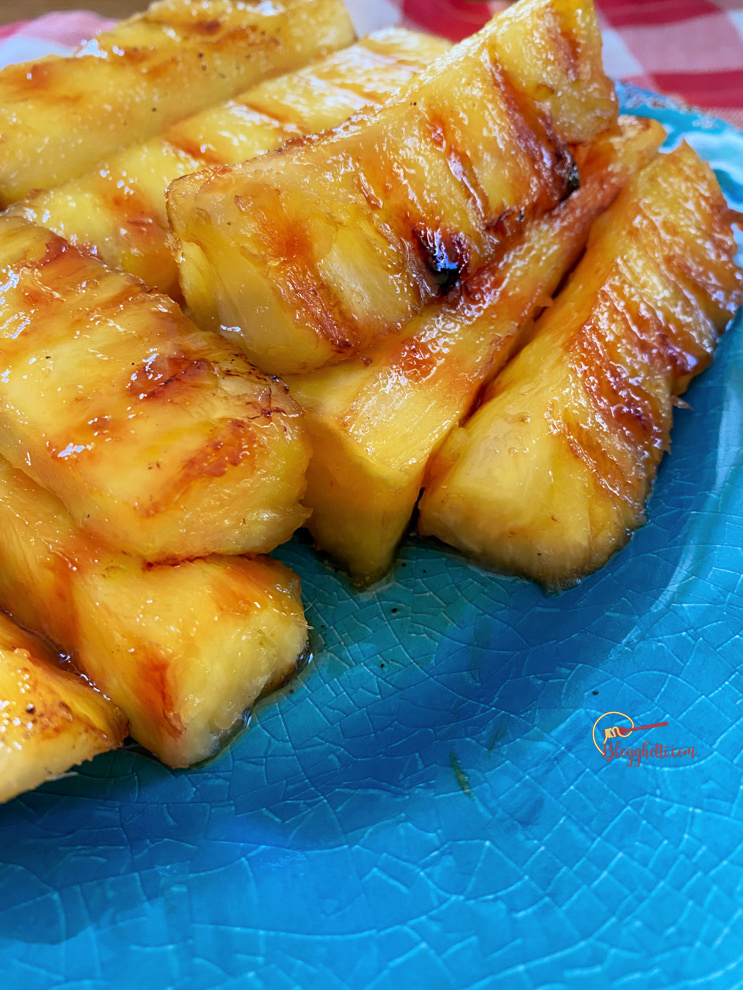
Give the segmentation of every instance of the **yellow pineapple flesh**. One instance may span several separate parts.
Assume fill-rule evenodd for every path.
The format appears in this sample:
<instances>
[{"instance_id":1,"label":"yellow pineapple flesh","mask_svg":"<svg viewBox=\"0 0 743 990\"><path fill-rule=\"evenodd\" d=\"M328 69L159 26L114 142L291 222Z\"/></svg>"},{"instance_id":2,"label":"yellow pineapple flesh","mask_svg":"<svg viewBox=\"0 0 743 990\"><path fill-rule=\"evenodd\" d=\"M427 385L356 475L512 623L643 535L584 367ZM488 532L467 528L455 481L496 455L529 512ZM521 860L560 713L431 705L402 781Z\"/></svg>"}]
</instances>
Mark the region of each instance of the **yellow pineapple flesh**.
<instances>
[{"instance_id":1,"label":"yellow pineapple flesh","mask_svg":"<svg viewBox=\"0 0 743 990\"><path fill-rule=\"evenodd\" d=\"M169 187L168 204L185 298L198 324L234 335L258 367L275 374L300 373L347 357L380 335L402 328L424 305L492 261L528 219L552 208L571 190L575 175L572 147L616 126L616 97L601 65L599 33L591 0L524 0L494 19L485 29L438 59L381 107L362 111L336 129L286 145L278 151L237 166L219 166L177 180Z\"/></svg>"},{"instance_id":2,"label":"yellow pineapple flesh","mask_svg":"<svg viewBox=\"0 0 743 990\"><path fill-rule=\"evenodd\" d=\"M167 244L168 225L165 196L169 182L209 165L241 162L275 148L289 140L339 123L366 104L380 102L450 47L441 39L400 29L387 29L307 67L257 85L224 104L203 111L166 129L162 134L120 152L87 173L51 189L37 191L12 205L8 212L45 226L103 260L141 278L146 284L179 299L178 266Z\"/></svg>"},{"instance_id":3,"label":"yellow pineapple flesh","mask_svg":"<svg viewBox=\"0 0 743 990\"><path fill-rule=\"evenodd\" d=\"M527 225L522 238L499 264L488 266L445 300L430 305L400 333L386 338L353 359L306 374L286 377L292 394L303 407L313 450L304 504L313 510L307 524L317 547L328 553L360 584L380 578L389 568L419 496L427 460L449 431L470 410L483 383L500 369L585 246L591 223L610 203L625 181L655 154L665 135L659 123L635 118L621 118L622 134L594 145L581 164L581 188L551 212Z\"/></svg>"},{"instance_id":4,"label":"yellow pineapple flesh","mask_svg":"<svg viewBox=\"0 0 743 990\"><path fill-rule=\"evenodd\" d=\"M713 172L687 145L650 163L625 189L595 225L584 257L562 293L536 326L534 338L492 383L482 406L463 427L454 429L430 465L419 515L420 533L434 535L497 569L524 575L553 587L566 586L604 564L644 520L645 506L662 453L669 447L673 400L711 361L719 337L741 303L741 275L734 262L735 248L728 209Z\"/></svg>"},{"instance_id":5,"label":"yellow pineapple flesh","mask_svg":"<svg viewBox=\"0 0 743 990\"><path fill-rule=\"evenodd\" d=\"M210 557L172 565L152 565L125 554L108 551L80 532L61 503L0 457L0 605L25 626L42 633L72 657L77 667L127 714L133 737L171 766L186 766L213 756L258 697L287 680L306 651L307 637L299 579L281 564L267 558Z\"/></svg>"},{"instance_id":6,"label":"yellow pineapple flesh","mask_svg":"<svg viewBox=\"0 0 743 990\"><path fill-rule=\"evenodd\" d=\"M0 612L0 804L61 774L101 753L119 747L127 734L127 720L116 707L81 678L59 667L59 658L37 639L21 629L7 616Z\"/></svg>"},{"instance_id":7,"label":"yellow pineapple flesh","mask_svg":"<svg viewBox=\"0 0 743 990\"><path fill-rule=\"evenodd\" d=\"M328 52L349 45L354 39L352 24L341 0L244 0L238 4L228 0L164 0L96 37L71 57L49 56L37 61L7 66L0 73L0 204L5 205L27 195L32 189L51 187L83 173L116 150L144 140L196 111L224 100L267 77L294 69Z\"/></svg>"},{"instance_id":8,"label":"yellow pineapple flesh","mask_svg":"<svg viewBox=\"0 0 743 990\"><path fill-rule=\"evenodd\" d=\"M148 293L137 279L108 269L52 233L18 218L0 217L0 453L62 499L78 523L108 545L154 560L178 560L212 553L266 552L287 539L307 514L300 506L309 451L299 409L282 383L259 374L241 354L215 335L198 331L170 298Z\"/></svg>"}]
</instances>

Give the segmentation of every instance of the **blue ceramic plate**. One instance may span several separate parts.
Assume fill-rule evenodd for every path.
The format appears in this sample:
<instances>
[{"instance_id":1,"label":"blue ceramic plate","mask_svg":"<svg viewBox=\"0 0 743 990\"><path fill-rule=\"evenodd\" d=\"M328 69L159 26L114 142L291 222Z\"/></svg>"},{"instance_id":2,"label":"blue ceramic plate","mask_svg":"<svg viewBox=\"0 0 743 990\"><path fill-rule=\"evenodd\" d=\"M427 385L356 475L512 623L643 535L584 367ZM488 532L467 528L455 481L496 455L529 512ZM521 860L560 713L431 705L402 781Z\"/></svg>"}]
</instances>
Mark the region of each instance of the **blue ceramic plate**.
<instances>
[{"instance_id":1,"label":"blue ceramic plate","mask_svg":"<svg viewBox=\"0 0 743 990\"><path fill-rule=\"evenodd\" d=\"M677 411L672 455L663 462L649 509L650 523L599 573L560 597L548 597L527 582L491 576L431 544L407 541L392 581L374 591L356 596L297 539L280 556L301 574L314 635L315 661L291 687L259 706L250 729L215 764L189 772L173 772L132 750L99 758L79 772L0 808L0 950L4 987L323 988L491 988L569 988L725 988L737 985L743 952L743 917L739 909L743 842L741 658L743 621L743 351L739 325L727 333L714 366L688 392L692 408ZM624 105L662 120L674 145L684 137L712 163L732 203L743 208L743 133L637 90L623 89ZM605 712L625 713L637 724L669 723L631 738L654 747L631 766L623 756L607 762L591 740L594 721ZM630 725L621 715L608 715L598 726ZM694 750L694 757L669 755L674 747Z\"/></svg>"}]
</instances>

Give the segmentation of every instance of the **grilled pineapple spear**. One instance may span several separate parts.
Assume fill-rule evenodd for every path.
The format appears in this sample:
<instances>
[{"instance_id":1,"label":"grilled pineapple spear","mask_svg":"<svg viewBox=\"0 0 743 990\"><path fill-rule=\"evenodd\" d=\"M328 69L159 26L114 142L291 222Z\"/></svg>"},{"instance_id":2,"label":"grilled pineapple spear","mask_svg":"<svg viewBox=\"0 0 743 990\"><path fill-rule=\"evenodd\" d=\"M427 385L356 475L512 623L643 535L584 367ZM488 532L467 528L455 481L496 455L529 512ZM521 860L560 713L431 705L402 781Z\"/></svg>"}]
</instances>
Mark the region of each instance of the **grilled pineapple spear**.
<instances>
[{"instance_id":1,"label":"grilled pineapple spear","mask_svg":"<svg viewBox=\"0 0 743 990\"><path fill-rule=\"evenodd\" d=\"M306 374L286 377L291 392L303 408L313 450L304 502L313 511L307 524L318 548L328 552L361 584L380 578L392 564L393 556L419 497L426 461L451 428L468 412L485 380L500 369L585 246L591 223L610 203L624 183L655 154L665 135L659 123L635 118L620 118L623 135L597 143L581 164L581 188L551 212L527 225L521 240L510 249L501 262L486 267L445 300L430 305L399 334L388 337L350 360Z\"/></svg>"},{"instance_id":2,"label":"grilled pineapple spear","mask_svg":"<svg viewBox=\"0 0 743 990\"><path fill-rule=\"evenodd\" d=\"M669 447L673 400L712 359L717 340L741 303L743 282L734 262L735 247L726 204L712 170L689 148L685 146L652 162L629 184L593 230L586 254L567 286L537 326L535 337L493 383L486 402L464 426L453 431L433 461L420 508L419 531L438 537L501 570L521 574L551 586L565 586L604 564L644 519L644 507L663 451Z\"/></svg>"},{"instance_id":3,"label":"grilled pineapple spear","mask_svg":"<svg viewBox=\"0 0 743 990\"><path fill-rule=\"evenodd\" d=\"M145 139L194 112L225 99L268 76L291 70L355 40L352 26L342 0L243 0L239 4L228 0L161 0L146 11L97 36L72 57L50 56L37 61L9 66L0 72L0 204L5 205L28 194L32 189L53 186L84 172L117 149Z\"/></svg>"},{"instance_id":4,"label":"grilled pineapple spear","mask_svg":"<svg viewBox=\"0 0 743 990\"><path fill-rule=\"evenodd\" d=\"M196 114L147 141L124 150L86 174L52 189L38 191L14 204L8 211L49 228L113 266L118 266L143 279L150 286L177 298L180 294L177 264L165 241L169 230L164 196L170 181L211 164L240 162L273 149L290 139L337 124L363 106L382 101L448 48L448 43L439 38L392 28L373 35L310 66L253 87L227 103Z\"/></svg>"},{"instance_id":5,"label":"grilled pineapple spear","mask_svg":"<svg viewBox=\"0 0 743 990\"><path fill-rule=\"evenodd\" d=\"M80 678L59 668L59 661L46 646L0 613L0 804L47 781L98 754L119 747L127 734L127 720L116 707Z\"/></svg>"},{"instance_id":6,"label":"grilled pineapple spear","mask_svg":"<svg viewBox=\"0 0 743 990\"><path fill-rule=\"evenodd\" d=\"M282 384L257 373L240 354L215 335L198 331L169 298L148 293L137 279L110 270L50 232L18 218L0 217L0 453L62 499L77 522L108 545L154 560L177 560L214 553L266 552L287 539L307 515L299 505L309 453L298 407Z\"/></svg>"},{"instance_id":7,"label":"grilled pineapple spear","mask_svg":"<svg viewBox=\"0 0 743 990\"><path fill-rule=\"evenodd\" d=\"M76 665L127 714L133 736L170 766L186 766L216 754L227 734L257 698L289 678L306 649L307 637L298 578L279 563L266 558L213 557L172 565L150 565L128 555L105 550L80 532L60 502L0 457L0 605L27 627L41 632L74 658Z\"/></svg>"},{"instance_id":8,"label":"grilled pineapple spear","mask_svg":"<svg viewBox=\"0 0 743 990\"><path fill-rule=\"evenodd\" d=\"M398 329L426 304L493 259L527 218L550 209L570 191L575 175L569 144L587 141L616 123L616 96L601 67L599 35L591 0L525 0L494 19L483 31L451 50L380 108L361 112L339 128L237 166L215 168L174 181L168 199L186 300L198 324L235 335L256 365L277 375L306 371L346 357L378 335Z\"/></svg>"}]
</instances>

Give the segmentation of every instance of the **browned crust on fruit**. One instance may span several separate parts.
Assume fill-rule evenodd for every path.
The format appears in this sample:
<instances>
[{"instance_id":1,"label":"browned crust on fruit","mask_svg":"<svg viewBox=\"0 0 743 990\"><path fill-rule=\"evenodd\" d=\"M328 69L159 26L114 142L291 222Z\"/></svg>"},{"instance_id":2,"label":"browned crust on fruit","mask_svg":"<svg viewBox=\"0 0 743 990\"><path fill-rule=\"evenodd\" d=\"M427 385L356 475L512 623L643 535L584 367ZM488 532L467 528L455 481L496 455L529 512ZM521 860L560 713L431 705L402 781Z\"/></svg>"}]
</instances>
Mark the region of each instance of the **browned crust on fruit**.
<instances>
[{"instance_id":1,"label":"browned crust on fruit","mask_svg":"<svg viewBox=\"0 0 743 990\"><path fill-rule=\"evenodd\" d=\"M178 711L169 681L173 666L173 659L161 656L158 652L140 643L135 643L134 648L139 661L136 685L136 693L139 707L153 713L153 719L159 711L161 717L160 724L172 739L178 740L187 729Z\"/></svg>"}]
</instances>

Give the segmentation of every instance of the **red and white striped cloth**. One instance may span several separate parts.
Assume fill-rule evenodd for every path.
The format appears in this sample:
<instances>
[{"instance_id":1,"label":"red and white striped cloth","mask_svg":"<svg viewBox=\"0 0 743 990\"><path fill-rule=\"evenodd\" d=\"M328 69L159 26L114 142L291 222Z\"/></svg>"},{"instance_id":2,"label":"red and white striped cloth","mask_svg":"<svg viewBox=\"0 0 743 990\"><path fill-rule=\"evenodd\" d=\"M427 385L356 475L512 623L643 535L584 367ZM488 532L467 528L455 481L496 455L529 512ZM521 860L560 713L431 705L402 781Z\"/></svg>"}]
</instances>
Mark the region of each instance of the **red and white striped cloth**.
<instances>
[{"instance_id":1,"label":"red and white striped cloth","mask_svg":"<svg viewBox=\"0 0 743 990\"><path fill-rule=\"evenodd\" d=\"M609 75L680 98L684 101L743 127L743 0L596 0L604 37L604 59ZM507 0L483 3L476 0L346 0L360 34L392 23L415 26L459 40L477 30L496 12L508 6ZM110 23L88 11L53 14L0 28L0 65L25 60L50 52L63 54Z\"/></svg>"}]
</instances>

